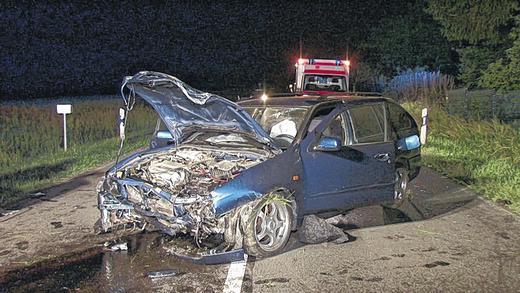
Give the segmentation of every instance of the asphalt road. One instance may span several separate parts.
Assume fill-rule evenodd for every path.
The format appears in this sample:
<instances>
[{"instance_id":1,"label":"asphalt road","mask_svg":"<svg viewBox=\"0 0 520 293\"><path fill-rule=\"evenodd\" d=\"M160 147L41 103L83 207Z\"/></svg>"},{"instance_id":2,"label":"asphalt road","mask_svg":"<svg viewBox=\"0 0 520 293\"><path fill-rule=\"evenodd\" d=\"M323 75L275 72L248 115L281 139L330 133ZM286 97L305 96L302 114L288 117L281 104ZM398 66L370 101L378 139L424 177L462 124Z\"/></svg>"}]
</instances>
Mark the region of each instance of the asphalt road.
<instances>
[{"instance_id":1,"label":"asphalt road","mask_svg":"<svg viewBox=\"0 0 520 293\"><path fill-rule=\"evenodd\" d=\"M179 291L216 292L233 289L230 284L238 285L242 292L318 291L329 292L355 291L360 292L519 292L520 285L520 217L477 197L474 193L424 167L420 175L412 184L414 200L399 211L387 210L377 206L354 210L343 218L343 225L356 240L341 244L326 243L313 245L303 245L293 236L284 254L261 260L249 259L244 264L200 266L174 257L168 252L174 248L188 245L185 241L168 239L154 233L120 237L119 242L128 243L129 251L108 252L98 245L114 235L96 236L91 229L98 215L94 187L101 174L99 170L47 191L47 196L28 202L22 212L7 220L0 218L0 285L0 291L54 291L79 289L83 291L160 291L164 292ZM157 271L164 276L152 278Z\"/></svg>"}]
</instances>

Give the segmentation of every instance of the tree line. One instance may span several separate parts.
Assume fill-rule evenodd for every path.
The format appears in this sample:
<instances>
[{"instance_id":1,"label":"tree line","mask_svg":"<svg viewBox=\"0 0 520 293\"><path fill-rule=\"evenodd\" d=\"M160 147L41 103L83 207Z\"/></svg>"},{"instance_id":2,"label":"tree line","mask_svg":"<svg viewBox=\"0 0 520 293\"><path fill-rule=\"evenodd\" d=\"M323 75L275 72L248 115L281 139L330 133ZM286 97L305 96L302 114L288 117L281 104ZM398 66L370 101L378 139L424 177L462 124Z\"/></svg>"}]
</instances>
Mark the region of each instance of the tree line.
<instances>
[{"instance_id":1,"label":"tree line","mask_svg":"<svg viewBox=\"0 0 520 293\"><path fill-rule=\"evenodd\" d=\"M175 75L195 86L207 90L223 90L231 88L252 89L261 81L278 90L284 90L294 77L294 63L298 57L300 39L303 40L303 57L344 58L348 50L352 63L353 81L358 90L369 90L376 76L390 76L410 68L420 67L459 76L461 81L472 86L490 86L490 75L512 76L508 72L518 69L518 31L513 19L517 9L513 1L498 1L508 4L480 8L465 20L452 17L453 13L463 13L475 5L484 5L485 1L470 1L470 6L464 6L468 1L389 1L377 0L355 1L265 1L241 1L232 3L221 1L126 1L52 2L19 0L0 2L0 69L0 99L9 99L115 93L123 77L144 70L161 71ZM482 17L494 20L491 27L484 25L475 26L475 35L467 34L473 27L467 21L481 21ZM490 10L501 15L496 20Z\"/></svg>"},{"instance_id":2,"label":"tree line","mask_svg":"<svg viewBox=\"0 0 520 293\"><path fill-rule=\"evenodd\" d=\"M459 77L462 82L470 88L487 88L501 91L520 90L520 8L518 0L495 0L489 1L469 0L430 0L426 9L442 26L443 35L454 44L460 58L460 72Z\"/></svg>"}]
</instances>

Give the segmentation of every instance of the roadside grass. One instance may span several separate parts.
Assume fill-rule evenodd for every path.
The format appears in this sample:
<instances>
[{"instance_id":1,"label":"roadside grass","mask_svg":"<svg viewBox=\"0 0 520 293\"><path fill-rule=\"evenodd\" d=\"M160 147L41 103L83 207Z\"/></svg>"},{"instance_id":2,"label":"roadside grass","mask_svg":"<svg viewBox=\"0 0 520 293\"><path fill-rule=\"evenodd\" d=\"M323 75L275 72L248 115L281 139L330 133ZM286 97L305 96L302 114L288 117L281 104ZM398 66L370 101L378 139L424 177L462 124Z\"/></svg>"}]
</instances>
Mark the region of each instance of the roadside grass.
<instances>
[{"instance_id":1,"label":"roadside grass","mask_svg":"<svg viewBox=\"0 0 520 293\"><path fill-rule=\"evenodd\" d=\"M22 103L10 102L0 104L0 207L5 208L11 207L34 192L116 159L119 143L116 119L119 107L122 106L121 98L111 96L103 97L61 98L59 102L69 102L73 104L73 113L67 117L68 140L69 144L67 153L62 150L62 117L55 112L56 100L40 100L29 103ZM127 138L123 153L128 153L148 144L156 122L156 114L151 108L144 104L136 104L135 108L129 115L127 130Z\"/></svg>"},{"instance_id":2,"label":"roadside grass","mask_svg":"<svg viewBox=\"0 0 520 293\"><path fill-rule=\"evenodd\" d=\"M447 114L441 107L433 107L429 109L430 129L428 142L422 149L422 157L423 165L431 167L437 171L466 185L473 190L494 201L505 205L516 213L520 213L520 130L495 120L489 121L469 121L459 116ZM416 121L420 121L422 107L420 103L408 103L403 106L409 110L416 119Z\"/></svg>"}]
</instances>

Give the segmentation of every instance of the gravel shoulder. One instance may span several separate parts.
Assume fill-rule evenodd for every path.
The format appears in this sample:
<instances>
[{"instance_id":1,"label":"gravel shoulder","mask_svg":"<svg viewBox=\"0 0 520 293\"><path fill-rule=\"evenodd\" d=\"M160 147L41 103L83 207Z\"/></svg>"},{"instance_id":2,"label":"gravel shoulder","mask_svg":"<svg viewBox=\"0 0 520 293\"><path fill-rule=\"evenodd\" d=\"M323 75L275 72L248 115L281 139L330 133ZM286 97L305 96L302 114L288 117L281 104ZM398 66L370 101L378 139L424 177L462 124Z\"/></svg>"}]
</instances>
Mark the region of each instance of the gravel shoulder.
<instances>
[{"instance_id":1,"label":"gravel shoulder","mask_svg":"<svg viewBox=\"0 0 520 293\"><path fill-rule=\"evenodd\" d=\"M52 259L67 254L88 249L102 243L109 237L115 237L111 235L95 235L93 228L99 214L96 207L97 201L95 187L108 166L104 166L74 178L67 182L44 190L45 195L22 203L18 213L8 216L0 217L0 269L0 273L10 270L23 267L48 259Z\"/></svg>"}]
</instances>

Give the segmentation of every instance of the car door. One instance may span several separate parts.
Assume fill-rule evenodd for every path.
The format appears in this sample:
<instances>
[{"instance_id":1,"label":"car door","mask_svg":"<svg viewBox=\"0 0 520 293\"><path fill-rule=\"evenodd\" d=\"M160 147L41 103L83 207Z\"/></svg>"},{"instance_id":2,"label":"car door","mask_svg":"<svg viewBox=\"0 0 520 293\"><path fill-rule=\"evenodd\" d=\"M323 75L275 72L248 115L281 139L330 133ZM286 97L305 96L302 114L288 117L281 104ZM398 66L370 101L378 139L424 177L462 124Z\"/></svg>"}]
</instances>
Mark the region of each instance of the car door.
<instances>
[{"instance_id":1,"label":"car door","mask_svg":"<svg viewBox=\"0 0 520 293\"><path fill-rule=\"evenodd\" d=\"M360 206L380 203L391 202L394 196L395 170L395 143L390 134L390 127L388 123L386 108L384 103L376 103L369 105L361 105L350 107L347 111L351 135L350 137L349 148L353 151L357 151L363 154L363 162L357 166L357 176L364 177L359 181L360 185L359 197L355 205Z\"/></svg>"},{"instance_id":2,"label":"car door","mask_svg":"<svg viewBox=\"0 0 520 293\"><path fill-rule=\"evenodd\" d=\"M305 195L304 204L304 213L312 213L353 208L359 206L372 204L388 197L392 198L393 190L393 175L392 164L394 156L393 143L386 141L385 122L379 121L376 110L369 108L371 116L379 126L370 133L363 132L353 128L358 125L358 120L352 125L350 110L344 106L340 106L323 119L314 130L310 132L302 141L301 152ZM321 138L337 134L342 142L341 148L336 151L319 151L315 149ZM358 114L367 114L364 108L364 113L360 113L357 109L352 113L352 117L358 119ZM381 140L374 143L360 143L363 139L372 141ZM376 130L383 133L382 139L375 134ZM361 136L372 135L372 138Z\"/></svg>"}]
</instances>

